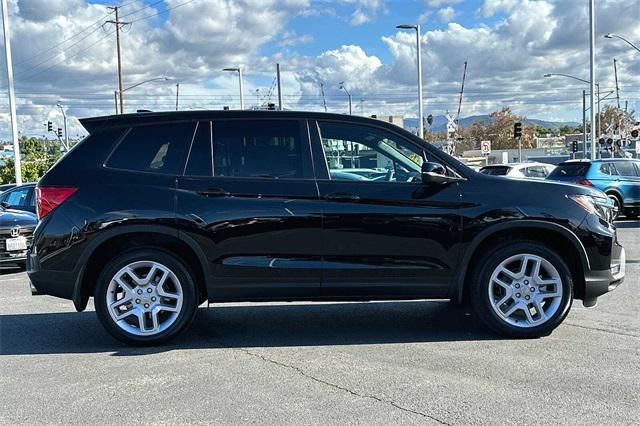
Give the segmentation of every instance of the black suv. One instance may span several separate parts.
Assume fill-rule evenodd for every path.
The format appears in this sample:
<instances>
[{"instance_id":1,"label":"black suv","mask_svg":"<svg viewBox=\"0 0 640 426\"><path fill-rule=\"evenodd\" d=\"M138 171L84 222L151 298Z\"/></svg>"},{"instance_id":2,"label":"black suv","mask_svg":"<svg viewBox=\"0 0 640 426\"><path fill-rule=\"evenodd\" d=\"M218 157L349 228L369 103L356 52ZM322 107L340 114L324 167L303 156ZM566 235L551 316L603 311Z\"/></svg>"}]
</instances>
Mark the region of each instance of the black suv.
<instances>
[{"instance_id":1,"label":"black suv","mask_svg":"<svg viewBox=\"0 0 640 426\"><path fill-rule=\"evenodd\" d=\"M83 311L92 295L101 324L115 337L130 344L161 344L188 328L202 302L411 299L443 299L472 304L477 316L499 333L517 337L546 336L565 319L575 296L589 306L624 280L625 256L611 221L612 201L592 188L550 182L515 180L479 174L403 129L376 119L308 112L244 111L192 111L111 116L80 120L90 135L76 146L39 181L36 193L40 220L27 264L33 294L47 294L73 300L77 310Z\"/></svg>"}]
</instances>

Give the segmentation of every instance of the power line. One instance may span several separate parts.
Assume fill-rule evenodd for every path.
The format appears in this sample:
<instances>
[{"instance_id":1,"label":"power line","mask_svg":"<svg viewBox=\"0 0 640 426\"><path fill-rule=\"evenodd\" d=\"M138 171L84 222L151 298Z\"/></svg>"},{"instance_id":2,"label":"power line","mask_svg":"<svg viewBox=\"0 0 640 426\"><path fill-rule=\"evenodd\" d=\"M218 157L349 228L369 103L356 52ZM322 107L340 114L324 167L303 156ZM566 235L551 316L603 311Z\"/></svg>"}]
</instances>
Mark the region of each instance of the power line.
<instances>
[{"instance_id":1,"label":"power line","mask_svg":"<svg viewBox=\"0 0 640 426\"><path fill-rule=\"evenodd\" d=\"M99 39L95 42L91 44L83 49L68 57L64 58L64 59L34 73L23 77L26 79L29 79L34 77L68 60L86 51L97 44L103 41L116 31L114 29L104 37Z\"/></svg>"},{"instance_id":2,"label":"power line","mask_svg":"<svg viewBox=\"0 0 640 426\"><path fill-rule=\"evenodd\" d=\"M156 16L161 15L177 8L191 3L197 0L188 0L188 1L181 3L158 12L154 14L139 18L132 21L130 22L133 23L138 22L144 20L149 19Z\"/></svg>"},{"instance_id":3,"label":"power line","mask_svg":"<svg viewBox=\"0 0 640 426\"><path fill-rule=\"evenodd\" d=\"M43 53L50 51L73 39L96 25L100 23L101 24L105 18L109 16L111 11L93 23L87 26L78 32L63 40L55 45L42 50L34 54L33 55L18 62L14 65L19 65L23 63L27 62ZM100 26L97 27L100 28Z\"/></svg>"}]
</instances>

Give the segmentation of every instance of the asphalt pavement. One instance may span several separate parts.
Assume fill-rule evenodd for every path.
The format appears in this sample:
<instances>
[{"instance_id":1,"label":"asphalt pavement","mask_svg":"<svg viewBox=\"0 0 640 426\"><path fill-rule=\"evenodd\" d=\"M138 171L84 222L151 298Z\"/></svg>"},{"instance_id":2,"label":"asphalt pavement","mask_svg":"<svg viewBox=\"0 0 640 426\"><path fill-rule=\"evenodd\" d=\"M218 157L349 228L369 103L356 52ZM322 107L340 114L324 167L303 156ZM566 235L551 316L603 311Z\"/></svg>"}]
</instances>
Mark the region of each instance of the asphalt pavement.
<instances>
[{"instance_id":1,"label":"asphalt pavement","mask_svg":"<svg viewBox=\"0 0 640 426\"><path fill-rule=\"evenodd\" d=\"M137 422L175 424L196 423L324 424L329 423L402 424L637 424L640 413L640 222L621 221L618 236L627 250L627 277L623 286L600 298L598 306L587 310L577 300L565 322L549 337L530 340L505 340L486 331L466 308L452 308L444 301L345 303L294 303L213 305L201 308L191 329L167 346L152 348L129 348L113 340L101 327L91 307L84 313L76 313L71 302L45 296L31 297L25 272L0 270L0 424L108 424Z\"/></svg>"}]
</instances>

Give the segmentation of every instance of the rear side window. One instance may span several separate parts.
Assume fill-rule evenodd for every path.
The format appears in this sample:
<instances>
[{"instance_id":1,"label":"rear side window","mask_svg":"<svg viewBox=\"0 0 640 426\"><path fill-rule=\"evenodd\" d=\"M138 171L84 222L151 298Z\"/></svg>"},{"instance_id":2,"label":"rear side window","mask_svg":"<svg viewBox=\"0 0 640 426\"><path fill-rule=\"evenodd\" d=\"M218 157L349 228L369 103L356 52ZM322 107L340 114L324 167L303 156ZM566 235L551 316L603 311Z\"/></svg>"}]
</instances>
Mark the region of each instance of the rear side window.
<instances>
[{"instance_id":1,"label":"rear side window","mask_svg":"<svg viewBox=\"0 0 640 426\"><path fill-rule=\"evenodd\" d=\"M547 175L546 169L542 166L531 166L526 168L526 176L528 177L541 178L545 178Z\"/></svg>"},{"instance_id":2,"label":"rear side window","mask_svg":"<svg viewBox=\"0 0 640 426\"><path fill-rule=\"evenodd\" d=\"M634 177L638 176L635 168L632 162L630 161L620 161L615 163L615 167L617 170L619 175L624 176L630 177ZM614 166L614 164L611 165Z\"/></svg>"},{"instance_id":3,"label":"rear side window","mask_svg":"<svg viewBox=\"0 0 640 426\"><path fill-rule=\"evenodd\" d=\"M303 176L302 163L302 146L300 126L299 122L294 120L231 120L213 122L214 175L228 177L294 178Z\"/></svg>"},{"instance_id":4,"label":"rear side window","mask_svg":"<svg viewBox=\"0 0 640 426\"><path fill-rule=\"evenodd\" d=\"M612 163L607 162L601 164L599 169L601 173L609 175L618 175L618 173L616 169Z\"/></svg>"},{"instance_id":5,"label":"rear side window","mask_svg":"<svg viewBox=\"0 0 640 426\"><path fill-rule=\"evenodd\" d=\"M549 175L549 177L572 177L585 176L590 168L590 163L560 163Z\"/></svg>"},{"instance_id":6,"label":"rear side window","mask_svg":"<svg viewBox=\"0 0 640 426\"><path fill-rule=\"evenodd\" d=\"M109 167L128 170L167 174L177 174L181 164L185 150L193 138L195 123L171 123L136 127L132 128L116 148L108 160L106 165Z\"/></svg>"},{"instance_id":7,"label":"rear side window","mask_svg":"<svg viewBox=\"0 0 640 426\"><path fill-rule=\"evenodd\" d=\"M505 175L509 172L510 168L511 167L505 166L499 166L497 167L486 167L481 169L480 172L481 173L489 175Z\"/></svg>"}]
</instances>

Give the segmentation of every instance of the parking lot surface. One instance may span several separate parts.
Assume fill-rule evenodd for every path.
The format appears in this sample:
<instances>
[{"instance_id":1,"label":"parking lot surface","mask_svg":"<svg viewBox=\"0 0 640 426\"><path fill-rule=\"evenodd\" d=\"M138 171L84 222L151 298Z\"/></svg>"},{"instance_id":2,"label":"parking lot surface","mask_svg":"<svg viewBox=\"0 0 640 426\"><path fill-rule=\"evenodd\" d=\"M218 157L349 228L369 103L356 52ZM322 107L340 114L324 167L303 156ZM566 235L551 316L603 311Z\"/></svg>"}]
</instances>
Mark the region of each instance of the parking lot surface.
<instances>
[{"instance_id":1,"label":"parking lot surface","mask_svg":"<svg viewBox=\"0 0 640 426\"><path fill-rule=\"evenodd\" d=\"M0 424L149 422L154 423L271 423L304 424L330 423L523 424L635 424L640 414L640 223L620 221L619 238L627 250L627 279L615 292L602 297L594 309L585 309L578 300L564 323L549 337L531 340L507 340L487 332L466 308L453 308L445 301L346 303L303 303L203 305L191 329L167 346L152 348L129 348L112 339L100 325L91 307L84 313L76 313L71 302L49 297L31 297L25 272L0 270Z\"/></svg>"}]
</instances>

